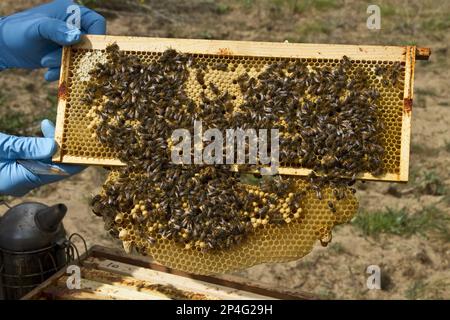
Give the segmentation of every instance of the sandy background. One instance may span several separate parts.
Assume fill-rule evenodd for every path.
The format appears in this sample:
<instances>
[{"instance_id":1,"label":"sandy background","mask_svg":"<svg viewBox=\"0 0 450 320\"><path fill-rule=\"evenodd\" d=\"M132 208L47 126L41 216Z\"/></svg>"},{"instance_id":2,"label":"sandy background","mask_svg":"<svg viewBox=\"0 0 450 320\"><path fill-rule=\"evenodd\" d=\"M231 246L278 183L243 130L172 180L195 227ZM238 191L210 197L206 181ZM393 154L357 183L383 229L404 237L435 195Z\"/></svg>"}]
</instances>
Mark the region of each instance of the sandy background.
<instances>
[{"instance_id":1,"label":"sandy background","mask_svg":"<svg viewBox=\"0 0 450 320\"><path fill-rule=\"evenodd\" d=\"M291 0L153 1L92 1L83 1L102 13L108 19L108 34L166 37L274 41L363 44L405 45L410 44L431 47L433 52L429 62L417 62L416 71L412 131L410 182L405 185L372 182L358 185L361 219L350 224L337 227L333 233L333 242L326 248L317 247L306 258L288 263L256 266L237 274L272 285L287 287L312 293L322 298L409 299L450 298L450 233L449 228L450 210L450 133L450 104L449 85L450 2L438 0L378 1L382 11L382 30L370 32L365 25L368 1L339 0L301 1ZM37 135L41 118L55 118L56 85L43 82L43 71L26 71L11 70L0 73L0 131L16 134ZM77 232L83 235L90 245L97 244L113 247L121 246L105 233L102 220L92 214L89 208L89 199L100 189L107 172L100 168L89 168L81 174L65 181L35 190L22 199L6 199L11 205L27 200L52 204L63 202L70 208L64 223L69 233ZM367 290L365 269L372 264L380 265L382 273L382 290ZM0 16L6 15L46 1L3 0L0 4ZM364 233L363 224L380 232ZM382 216L377 222L369 217ZM0 215L6 210L0 207Z\"/></svg>"}]
</instances>

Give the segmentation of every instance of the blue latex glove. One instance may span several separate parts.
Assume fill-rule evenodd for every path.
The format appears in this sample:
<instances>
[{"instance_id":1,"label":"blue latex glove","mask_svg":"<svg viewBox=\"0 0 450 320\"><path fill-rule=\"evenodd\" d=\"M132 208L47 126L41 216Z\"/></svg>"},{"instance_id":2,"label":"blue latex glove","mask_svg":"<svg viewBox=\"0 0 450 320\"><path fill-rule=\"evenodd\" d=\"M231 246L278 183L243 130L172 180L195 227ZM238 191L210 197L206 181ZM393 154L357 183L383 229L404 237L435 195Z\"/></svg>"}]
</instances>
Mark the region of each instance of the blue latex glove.
<instances>
[{"instance_id":1,"label":"blue latex glove","mask_svg":"<svg viewBox=\"0 0 450 320\"><path fill-rule=\"evenodd\" d=\"M41 129L45 138L31 137L18 137L0 133L0 194L16 196L23 196L31 190L40 186L61 180L68 176L44 175L36 175L15 161L16 159L39 160L43 162L51 163L51 157L55 152L57 148L54 138L54 126L48 119L41 122ZM56 165L71 175L81 172L85 167L71 165Z\"/></svg>"},{"instance_id":2,"label":"blue latex glove","mask_svg":"<svg viewBox=\"0 0 450 320\"><path fill-rule=\"evenodd\" d=\"M62 51L61 46L70 45L79 42L81 33L96 34L105 34L106 28L106 21L100 14L80 5L80 22L81 30L66 23L67 20L73 21L73 11L67 12L69 7L75 4L70 0L56 0L51 3L35 7L0 19L0 70L8 68L24 68L28 69L49 68L44 78L48 81L59 80Z\"/></svg>"}]
</instances>

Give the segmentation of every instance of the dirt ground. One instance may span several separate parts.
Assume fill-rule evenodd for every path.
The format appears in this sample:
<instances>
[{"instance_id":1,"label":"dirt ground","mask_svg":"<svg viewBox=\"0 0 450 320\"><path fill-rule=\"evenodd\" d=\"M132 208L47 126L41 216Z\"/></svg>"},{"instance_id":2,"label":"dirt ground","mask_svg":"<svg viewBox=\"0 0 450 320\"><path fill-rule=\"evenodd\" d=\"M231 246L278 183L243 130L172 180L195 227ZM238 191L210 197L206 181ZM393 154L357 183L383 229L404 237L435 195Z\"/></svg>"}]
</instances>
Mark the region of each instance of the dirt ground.
<instances>
[{"instance_id":1,"label":"dirt ground","mask_svg":"<svg viewBox=\"0 0 450 320\"><path fill-rule=\"evenodd\" d=\"M359 185L360 214L379 214L385 212L403 212L412 220L431 211L440 213L431 218L413 232L390 232L388 227L378 234L365 233L357 222L335 227L333 234L333 242L326 248L322 248L319 243L312 253L300 260L281 264L265 264L252 267L236 274L274 286L286 287L312 293L322 298L343 299L450 299L450 238L448 228L450 216L450 136L448 132L450 123L450 102L449 85L450 2L437 0L378 1L381 8L381 30L371 32L366 26L368 1L342 0L322 0L318 1L298 0L257 0L130 1L83 1L94 7L108 19L108 34L165 37L299 42L400 45L414 44L433 48L430 61L418 61L416 67L410 167L410 183L403 185L370 182ZM30 135L38 134L39 120L55 115L56 85L43 82L43 71L9 71L0 73L0 129L16 134ZM82 173L65 181L35 190L21 199L7 199L12 205L24 201L37 201L49 204L63 202L70 208L64 224L69 233L76 232L82 234L90 245L97 244L113 247L121 246L105 233L102 220L90 212L89 199L100 190L107 171L99 168L89 168ZM7 15L45 1L5 0L0 2L0 16ZM382 290L368 290L366 284L368 265L377 265L381 267ZM406 223L399 225L401 231L410 226ZM424 230L427 225L435 226Z\"/></svg>"}]
</instances>

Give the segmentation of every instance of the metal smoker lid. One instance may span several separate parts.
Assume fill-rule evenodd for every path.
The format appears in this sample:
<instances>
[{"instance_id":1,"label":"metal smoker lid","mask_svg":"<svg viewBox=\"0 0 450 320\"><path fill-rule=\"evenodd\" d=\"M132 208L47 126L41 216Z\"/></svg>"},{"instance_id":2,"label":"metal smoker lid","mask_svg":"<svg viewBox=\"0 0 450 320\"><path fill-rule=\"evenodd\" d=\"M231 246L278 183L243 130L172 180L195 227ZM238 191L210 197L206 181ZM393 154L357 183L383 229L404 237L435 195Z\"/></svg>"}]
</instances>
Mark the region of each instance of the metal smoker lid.
<instances>
[{"instance_id":1,"label":"metal smoker lid","mask_svg":"<svg viewBox=\"0 0 450 320\"><path fill-rule=\"evenodd\" d=\"M17 252L32 251L46 248L65 238L66 233L62 224L62 220L67 210L67 206L60 204L50 207L41 203L33 202L26 202L13 207L6 212L0 219L0 249Z\"/></svg>"}]
</instances>

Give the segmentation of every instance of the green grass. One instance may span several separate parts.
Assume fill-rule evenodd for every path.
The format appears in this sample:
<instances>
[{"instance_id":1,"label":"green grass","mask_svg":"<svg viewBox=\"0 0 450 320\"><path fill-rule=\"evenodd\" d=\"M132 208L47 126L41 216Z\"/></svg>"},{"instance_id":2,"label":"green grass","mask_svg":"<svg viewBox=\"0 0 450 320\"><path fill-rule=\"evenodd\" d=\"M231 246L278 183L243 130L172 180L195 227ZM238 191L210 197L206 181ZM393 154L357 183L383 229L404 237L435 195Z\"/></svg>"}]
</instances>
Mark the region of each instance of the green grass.
<instances>
[{"instance_id":1,"label":"green grass","mask_svg":"<svg viewBox=\"0 0 450 320\"><path fill-rule=\"evenodd\" d=\"M445 142L444 149L448 152L450 152L450 141L446 140Z\"/></svg>"},{"instance_id":2,"label":"green grass","mask_svg":"<svg viewBox=\"0 0 450 320\"><path fill-rule=\"evenodd\" d=\"M444 195L440 201L441 202L448 206L449 208L450 206L450 194L445 194L447 195Z\"/></svg>"},{"instance_id":3,"label":"green grass","mask_svg":"<svg viewBox=\"0 0 450 320\"><path fill-rule=\"evenodd\" d=\"M55 124L57 115L57 102L58 104L57 92L49 91L46 98L47 102L45 105L45 109L41 113L37 114L33 114L32 118L25 121L24 126L34 128L30 133L33 135L41 135L40 124L42 120L47 119L51 121Z\"/></svg>"},{"instance_id":4,"label":"green grass","mask_svg":"<svg viewBox=\"0 0 450 320\"><path fill-rule=\"evenodd\" d=\"M270 0L269 2L277 7L281 8L286 7L291 11L295 13L301 13L307 11L311 9L315 9L321 11L337 8L339 6L336 0Z\"/></svg>"},{"instance_id":5,"label":"green grass","mask_svg":"<svg viewBox=\"0 0 450 320\"><path fill-rule=\"evenodd\" d=\"M292 1L287 1L293 3L298 7L298 9L303 11L312 8L314 8L321 11L331 9L337 8L339 6L336 0L311 0L295 1L290 0Z\"/></svg>"},{"instance_id":6,"label":"green grass","mask_svg":"<svg viewBox=\"0 0 450 320\"><path fill-rule=\"evenodd\" d=\"M0 117L0 132L7 134L14 135L19 135L23 133L23 129L25 124L25 115L23 112L15 110L7 106L4 106L7 99L3 92L0 91L0 106L1 110Z\"/></svg>"},{"instance_id":7,"label":"green grass","mask_svg":"<svg viewBox=\"0 0 450 320\"><path fill-rule=\"evenodd\" d=\"M20 135L23 133L23 129L26 123L24 119L24 113L12 110L13 109L9 108L0 116L0 132L12 135Z\"/></svg>"},{"instance_id":8,"label":"green grass","mask_svg":"<svg viewBox=\"0 0 450 320\"><path fill-rule=\"evenodd\" d=\"M416 233L424 235L430 231L434 231L441 238L446 242L450 241L450 217L446 213L442 211L434 205L429 205L416 212L412 219L413 224L416 228Z\"/></svg>"},{"instance_id":9,"label":"green grass","mask_svg":"<svg viewBox=\"0 0 450 320\"><path fill-rule=\"evenodd\" d=\"M6 102L6 98L3 92L1 90L0 93L0 106L1 106Z\"/></svg>"},{"instance_id":10,"label":"green grass","mask_svg":"<svg viewBox=\"0 0 450 320\"><path fill-rule=\"evenodd\" d=\"M229 13L231 11L231 7L229 5L221 3L217 3L219 4L216 4L216 9L214 10L218 13L217 14L221 15Z\"/></svg>"},{"instance_id":11,"label":"green grass","mask_svg":"<svg viewBox=\"0 0 450 320\"><path fill-rule=\"evenodd\" d=\"M411 165L409 173L409 180L411 183L415 183L420 177L422 173L422 169L420 165L413 162Z\"/></svg>"},{"instance_id":12,"label":"green grass","mask_svg":"<svg viewBox=\"0 0 450 320\"><path fill-rule=\"evenodd\" d=\"M13 135L36 134L40 133L39 124L42 119L48 119L55 123L57 114L57 94L54 92L49 92L47 96L47 107L45 112L34 115L28 115L22 111L19 111L7 106L4 106L6 97L0 92L0 132Z\"/></svg>"},{"instance_id":13,"label":"green grass","mask_svg":"<svg viewBox=\"0 0 450 320\"><path fill-rule=\"evenodd\" d=\"M418 177L413 180L417 186L420 193L425 194L438 196L446 194L446 187L442 181L441 177L434 171L423 171Z\"/></svg>"},{"instance_id":14,"label":"green grass","mask_svg":"<svg viewBox=\"0 0 450 320\"><path fill-rule=\"evenodd\" d=\"M372 212L362 211L352 220L352 224L363 232L367 236L377 237L381 234L393 234L407 237L415 234L419 234L425 236L428 231L437 231L440 235L446 239L450 239L449 218L440 210L434 206L429 206L411 215L405 208L399 209L386 208L385 210Z\"/></svg>"},{"instance_id":15,"label":"green grass","mask_svg":"<svg viewBox=\"0 0 450 320\"><path fill-rule=\"evenodd\" d=\"M405 298L412 300L421 299L446 299L446 293L448 293L448 289L450 285L449 281L443 280L439 280L431 282L426 282L421 279L415 281L409 286L405 292Z\"/></svg>"},{"instance_id":16,"label":"green grass","mask_svg":"<svg viewBox=\"0 0 450 320\"><path fill-rule=\"evenodd\" d=\"M388 208L384 211L372 212L368 212L364 211L360 213L352 220L352 224L361 229L364 234L370 236L376 236L382 233L400 234L411 233L411 229L407 226L408 224L408 217L407 213L405 209L397 210Z\"/></svg>"},{"instance_id":17,"label":"green grass","mask_svg":"<svg viewBox=\"0 0 450 320\"><path fill-rule=\"evenodd\" d=\"M245 9L249 9L253 6L254 2L254 0L241 0L242 4Z\"/></svg>"},{"instance_id":18,"label":"green grass","mask_svg":"<svg viewBox=\"0 0 450 320\"><path fill-rule=\"evenodd\" d=\"M405 297L410 300L415 300L420 298L423 297L424 293L426 290L427 285L426 284L423 280L418 280L413 282L411 286L405 291Z\"/></svg>"},{"instance_id":19,"label":"green grass","mask_svg":"<svg viewBox=\"0 0 450 320\"><path fill-rule=\"evenodd\" d=\"M397 15L398 13L396 7L396 6L389 4L385 3L387 4L384 4L380 5L381 17L382 20L384 18L382 17L387 17Z\"/></svg>"},{"instance_id":20,"label":"green grass","mask_svg":"<svg viewBox=\"0 0 450 320\"><path fill-rule=\"evenodd\" d=\"M446 15L448 16L440 16L427 19L422 22L421 26L423 30L430 32L442 31L448 29L450 29L450 15Z\"/></svg>"},{"instance_id":21,"label":"green grass","mask_svg":"<svg viewBox=\"0 0 450 320\"><path fill-rule=\"evenodd\" d=\"M200 32L198 36L202 39L213 39L214 37L214 36L210 31L206 30L205 30L201 32Z\"/></svg>"},{"instance_id":22,"label":"green grass","mask_svg":"<svg viewBox=\"0 0 450 320\"><path fill-rule=\"evenodd\" d=\"M311 35L315 36L319 34L327 34L331 33L331 27L326 23L324 23L320 21L314 21L316 20L303 24L299 27L297 31L301 40Z\"/></svg>"},{"instance_id":23,"label":"green grass","mask_svg":"<svg viewBox=\"0 0 450 320\"><path fill-rule=\"evenodd\" d=\"M314 7L315 8L319 10L324 10L337 8L339 6L336 0L316 0L314 1L310 1Z\"/></svg>"},{"instance_id":24,"label":"green grass","mask_svg":"<svg viewBox=\"0 0 450 320\"><path fill-rule=\"evenodd\" d=\"M409 40L407 41L401 41L396 45L409 46L415 46L419 45L416 43L418 42L413 40ZM392 44L394 44L393 42Z\"/></svg>"},{"instance_id":25,"label":"green grass","mask_svg":"<svg viewBox=\"0 0 450 320\"><path fill-rule=\"evenodd\" d=\"M340 243L334 243L330 246L330 250L331 250L337 254L342 254L347 253L347 251L345 247Z\"/></svg>"},{"instance_id":26,"label":"green grass","mask_svg":"<svg viewBox=\"0 0 450 320\"><path fill-rule=\"evenodd\" d=\"M56 93L49 92L47 96L47 100L50 105L50 106L44 115L43 117L41 114L40 118L42 118L42 117L50 120L54 123L56 122L58 98Z\"/></svg>"}]
</instances>

